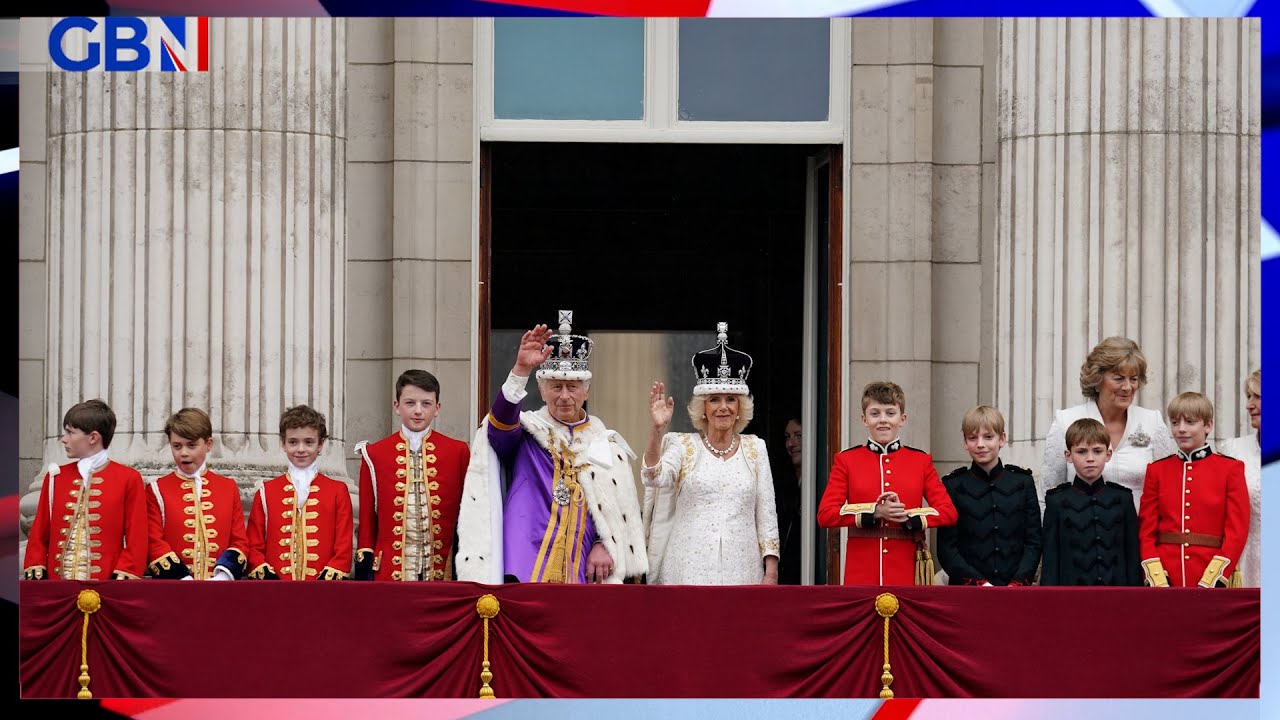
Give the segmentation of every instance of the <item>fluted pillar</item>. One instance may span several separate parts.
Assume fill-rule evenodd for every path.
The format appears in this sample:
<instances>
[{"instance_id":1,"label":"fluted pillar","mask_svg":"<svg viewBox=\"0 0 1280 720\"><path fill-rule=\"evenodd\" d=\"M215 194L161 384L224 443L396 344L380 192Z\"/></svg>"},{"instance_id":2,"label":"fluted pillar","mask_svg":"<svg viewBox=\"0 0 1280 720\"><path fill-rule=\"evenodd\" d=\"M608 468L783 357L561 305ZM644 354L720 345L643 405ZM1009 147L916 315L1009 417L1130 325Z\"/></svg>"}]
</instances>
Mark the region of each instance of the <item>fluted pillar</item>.
<instances>
[{"instance_id":1,"label":"fluted pillar","mask_svg":"<svg viewBox=\"0 0 1280 720\"><path fill-rule=\"evenodd\" d=\"M992 380L996 404L1008 413L1012 461L1039 465L1039 448L1056 409L1081 402L1078 369L1091 347L1105 336L1124 335L1138 341L1149 361L1149 384L1137 400L1143 406L1163 409L1169 398L1188 389L1206 393L1217 405L1216 436L1229 437L1243 430L1241 381L1259 361L1259 107L1259 22L1255 19L1019 19L1000 21L998 44L998 198L991 306L994 316Z\"/></svg>"},{"instance_id":2,"label":"fluted pillar","mask_svg":"<svg viewBox=\"0 0 1280 720\"><path fill-rule=\"evenodd\" d=\"M44 417L23 419L44 426L44 462L66 462L58 439L64 410L82 399L101 397L113 407L119 420L110 455L152 477L167 472L172 460L162 428L171 412L188 405L209 410L216 435L210 466L239 480L246 497L257 480L279 474L286 464L278 438L278 420L284 408L306 402L326 415L331 437L321 460L322 473L345 477L343 437L345 218L345 21L328 19L213 19L208 73L49 73L46 109L47 325ZM21 503L25 531L40 485L37 476Z\"/></svg>"}]
</instances>

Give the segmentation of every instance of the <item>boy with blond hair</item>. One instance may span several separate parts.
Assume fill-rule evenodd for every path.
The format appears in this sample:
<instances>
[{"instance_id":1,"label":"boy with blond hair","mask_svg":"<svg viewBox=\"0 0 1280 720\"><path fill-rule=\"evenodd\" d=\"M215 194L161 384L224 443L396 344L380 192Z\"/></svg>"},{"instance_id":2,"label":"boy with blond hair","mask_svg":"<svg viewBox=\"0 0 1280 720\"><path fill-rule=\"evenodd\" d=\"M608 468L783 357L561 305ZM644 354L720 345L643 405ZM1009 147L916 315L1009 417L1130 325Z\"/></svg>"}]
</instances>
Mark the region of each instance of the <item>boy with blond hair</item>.
<instances>
[{"instance_id":1,"label":"boy with blond hair","mask_svg":"<svg viewBox=\"0 0 1280 720\"><path fill-rule=\"evenodd\" d=\"M1090 586L1094 585L1133 586L1142 584L1138 550L1138 521L1131 490L1121 485L1101 480L1103 471L1112 454L1109 431L1100 421L1090 418L1083 418L1072 422L1065 432L1065 458L1074 468L1076 478L1050 489L1046 494L1046 506L1043 522L1043 560L1041 586Z\"/></svg>"},{"instance_id":2,"label":"boy with blond hair","mask_svg":"<svg viewBox=\"0 0 1280 720\"><path fill-rule=\"evenodd\" d=\"M163 579L236 580L245 574L247 559L247 538L240 491L237 483L208 469L206 459L213 446L212 422L205 412L196 408L183 408L169 417L164 429L175 462L175 470L149 484L147 499L150 535L148 568L151 575Z\"/></svg>"},{"instance_id":3,"label":"boy with blond hair","mask_svg":"<svg viewBox=\"0 0 1280 720\"><path fill-rule=\"evenodd\" d=\"M1170 401L1167 411L1170 428L1178 448L1177 453L1151 463L1147 469L1139 514L1142 566L1147 584L1156 587L1227 587L1231 573L1236 569L1249 532L1250 502L1242 462L1214 452L1207 439L1213 428L1213 406L1206 396L1195 392L1184 392Z\"/></svg>"},{"instance_id":4,"label":"boy with blond hair","mask_svg":"<svg viewBox=\"0 0 1280 720\"><path fill-rule=\"evenodd\" d=\"M110 460L107 453L116 429L116 415L103 400L93 399L75 405L64 415L61 441L71 462L61 466L51 465L43 481L24 559L24 579L35 580L55 577L70 580L137 579L145 570L148 532L146 503L142 478L135 469Z\"/></svg>"},{"instance_id":5,"label":"boy with blond hair","mask_svg":"<svg viewBox=\"0 0 1280 720\"><path fill-rule=\"evenodd\" d=\"M938 557L951 585L1003 586L1033 584L1041 553L1041 517L1035 482L1029 469L1003 464L998 454L1007 442L1004 418L996 408L980 405L965 413L961 427L966 449L972 460L970 466L958 468L941 479L957 511L957 524L938 530Z\"/></svg>"},{"instance_id":6,"label":"boy with blond hair","mask_svg":"<svg viewBox=\"0 0 1280 720\"><path fill-rule=\"evenodd\" d=\"M898 435L906 420L906 397L900 385L882 380L865 385L862 395L862 420L870 435L866 443L837 454L818 511L818 524L825 528L847 527L848 535L843 585L893 585L932 584L933 572L925 531L930 527L944 527L956 523L956 512L927 452L903 445Z\"/></svg>"}]
</instances>

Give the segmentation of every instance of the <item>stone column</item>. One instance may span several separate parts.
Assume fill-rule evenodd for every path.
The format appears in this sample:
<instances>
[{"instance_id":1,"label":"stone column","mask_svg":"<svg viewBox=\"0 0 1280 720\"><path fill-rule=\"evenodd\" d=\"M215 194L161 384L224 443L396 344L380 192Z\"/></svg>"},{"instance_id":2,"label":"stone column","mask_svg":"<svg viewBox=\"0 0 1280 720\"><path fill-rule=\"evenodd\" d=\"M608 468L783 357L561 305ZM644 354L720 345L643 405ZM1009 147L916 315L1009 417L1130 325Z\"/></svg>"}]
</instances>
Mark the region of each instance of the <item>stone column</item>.
<instances>
[{"instance_id":1,"label":"stone column","mask_svg":"<svg viewBox=\"0 0 1280 720\"><path fill-rule=\"evenodd\" d=\"M1040 447L1056 409L1082 402L1077 373L1088 351L1103 337L1120 334L1137 340L1149 362L1149 385L1137 399L1141 406L1163 409L1169 398L1187 389L1203 392L1215 402L1220 438L1244 431L1241 381L1259 361L1260 249L1259 141L1260 109L1259 22L1255 19L1020 19L999 21L998 200L991 308L994 314L992 382L996 404L1007 412L1012 461L1039 467Z\"/></svg>"},{"instance_id":2,"label":"stone column","mask_svg":"<svg viewBox=\"0 0 1280 720\"><path fill-rule=\"evenodd\" d=\"M902 435L907 443L930 450L940 471L967 461L957 424L964 411L979 401L982 276L980 261L992 225L981 209L988 203L993 179L994 140L989 111L991 63L984 48L991 44L995 26L982 19L857 18L853 19L849 161L849 274L851 305L846 316L850 342L848 437L853 445L866 439L859 417L861 388L870 380L887 379L899 383L907 393L909 421Z\"/></svg>"},{"instance_id":3,"label":"stone column","mask_svg":"<svg viewBox=\"0 0 1280 720\"><path fill-rule=\"evenodd\" d=\"M348 67L351 78L351 144L347 200L352 221L348 259L351 327L346 349L350 369L348 435L351 441L380 439L399 426L391 408L394 381L403 370L417 367L432 372L440 380L442 410L435 426L447 435L469 441L474 429L471 351L473 279L472 257L473 197L473 18L361 18L349 20ZM351 474L358 473L358 461L350 456L348 464Z\"/></svg>"},{"instance_id":4,"label":"stone column","mask_svg":"<svg viewBox=\"0 0 1280 720\"><path fill-rule=\"evenodd\" d=\"M344 478L345 278L346 62L345 21L328 19L213 19L208 73L49 73L45 105L47 173L45 400L40 417L23 419L43 428L43 463L66 461L58 440L63 412L75 402L99 396L112 406L119 420L110 455L152 477L168 471L172 461L162 429L171 412L188 405L209 410L217 441L209 464L240 482L247 500L255 481L280 474L286 464L278 438L278 418L285 407L306 402L326 415L331 437L321 460L321 472ZM39 476L20 502L25 532L39 491Z\"/></svg>"}]
</instances>

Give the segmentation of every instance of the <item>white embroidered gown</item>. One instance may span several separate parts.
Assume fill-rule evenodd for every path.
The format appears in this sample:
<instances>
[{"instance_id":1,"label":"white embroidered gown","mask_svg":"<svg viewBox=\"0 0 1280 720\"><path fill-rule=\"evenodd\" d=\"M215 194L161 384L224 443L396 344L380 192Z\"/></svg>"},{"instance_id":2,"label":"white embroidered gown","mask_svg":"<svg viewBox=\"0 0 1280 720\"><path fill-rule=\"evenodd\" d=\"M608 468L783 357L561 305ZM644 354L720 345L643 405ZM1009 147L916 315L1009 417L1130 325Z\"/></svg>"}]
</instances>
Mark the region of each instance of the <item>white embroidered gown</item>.
<instances>
[{"instance_id":1,"label":"white embroidered gown","mask_svg":"<svg viewBox=\"0 0 1280 720\"><path fill-rule=\"evenodd\" d=\"M1245 549L1241 556L1239 568L1242 574L1242 587L1260 587L1262 577L1261 552L1261 461L1260 448L1256 433L1224 441L1221 446L1221 453L1245 463L1245 476L1248 489L1251 509L1249 530Z\"/></svg>"},{"instance_id":2,"label":"white embroidered gown","mask_svg":"<svg viewBox=\"0 0 1280 720\"><path fill-rule=\"evenodd\" d=\"M710 453L698 436L693 435L693 457L686 459L687 447L683 442L665 442L663 454L656 468L642 468L642 480L647 487L677 492L669 536L658 574L650 583L670 585L715 585L760 584L763 579L763 557L779 553L777 520L772 478L763 442L754 436L742 435L743 446L726 461ZM691 465L685 477L680 477L682 465Z\"/></svg>"}]
</instances>

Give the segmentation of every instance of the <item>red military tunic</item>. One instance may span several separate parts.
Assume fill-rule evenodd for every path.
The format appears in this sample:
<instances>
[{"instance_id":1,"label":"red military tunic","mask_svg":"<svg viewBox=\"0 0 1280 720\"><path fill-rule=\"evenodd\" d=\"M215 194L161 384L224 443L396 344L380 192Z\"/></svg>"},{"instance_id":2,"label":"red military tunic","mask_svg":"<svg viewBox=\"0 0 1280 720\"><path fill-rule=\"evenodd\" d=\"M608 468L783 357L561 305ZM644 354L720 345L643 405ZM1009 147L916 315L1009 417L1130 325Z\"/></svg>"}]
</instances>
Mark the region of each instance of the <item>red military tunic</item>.
<instances>
[{"instance_id":1,"label":"red military tunic","mask_svg":"<svg viewBox=\"0 0 1280 720\"><path fill-rule=\"evenodd\" d=\"M1208 445L1188 454L1178 453L1153 462L1147 467L1139 513L1140 550L1147 582L1162 586L1160 568L1167 574L1168 584L1175 587L1215 586L1220 579L1224 583L1236 568L1248 536L1250 517L1250 502L1242 462L1213 452ZM1151 563L1158 558L1159 566Z\"/></svg>"},{"instance_id":2,"label":"red military tunic","mask_svg":"<svg viewBox=\"0 0 1280 720\"><path fill-rule=\"evenodd\" d=\"M463 480L470 458L469 448L465 443L431 430L421 441L421 478L413 478L417 461L407 439L401 431L372 444L359 444L357 449L362 458L359 489L360 518L357 560L372 556L373 580L449 580ZM430 509L429 528L424 522L420 528L411 506L419 496ZM415 494L414 482L426 484Z\"/></svg>"},{"instance_id":3,"label":"red military tunic","mask_svg":"<svg viewBox=\"0 0 1280 720\"><path fill-rule=\"evenodd\" d=\"M955 524L957 515L951 500L937 474L929 454L894 441L885 447L869 440L867 444L846 450L836 455L828 482L818 509L818 524L824 528L849 527L844 578L845 585L910 585L915 583L917 542L910 537L918 531ZM873 518L876 501L885 492L895 492L912 517L905 523L883 523Z\"/></svg>"},{"instance_id":4,"label":"red military tunic","mask_svg":"<svg viewBox=\"0 0 1280 720\"><path fill-rule=\"evenodd\" d=\"M82 493L82 479L76 462L68 463L45 475L25 553L24 574L29 580L55 576L67 579L105 580L114 577L139 578L145 570L148 534L145 492L141 475L134 469L109 460L106 465L91 473L87 496Z\"/></svg>"},{"instance_id":5,"label":"red military tunic","mask_svg":"<svg viewBox=\"0 0 1280 720\"><path fill-rule=\"evenodd\" d=\"M149 485L147 496L150 535L149 554L149 568L153 575L160 576L174 563L184 564L197 581L210 578L221 553L232 550L238 557L241 570L247 570L247 538L240 491L235 481L207 470L202 476L201 496L197 504L194 480L175 472L160 478Z\"/></svg>"},{"instance_id":6,"label":"red military tunic","mask_svg":"<svg viewBox=\"0 0 1280 720\"><path fill-rule=\"evenodd\" d=\"M295 507L297 496L290 476L286 474L265 482L254 495L247 532L250 577L262 579L269 570L283 580L343 579L349 575L352 561L353 522L351 501L346 484L318 473L311 482L304 508Z\"/></svg>"}]
</instances>

